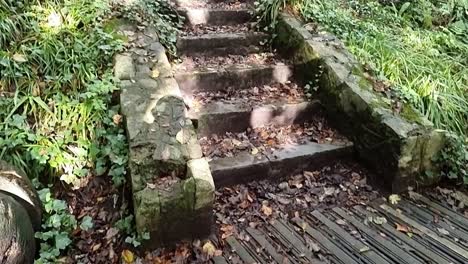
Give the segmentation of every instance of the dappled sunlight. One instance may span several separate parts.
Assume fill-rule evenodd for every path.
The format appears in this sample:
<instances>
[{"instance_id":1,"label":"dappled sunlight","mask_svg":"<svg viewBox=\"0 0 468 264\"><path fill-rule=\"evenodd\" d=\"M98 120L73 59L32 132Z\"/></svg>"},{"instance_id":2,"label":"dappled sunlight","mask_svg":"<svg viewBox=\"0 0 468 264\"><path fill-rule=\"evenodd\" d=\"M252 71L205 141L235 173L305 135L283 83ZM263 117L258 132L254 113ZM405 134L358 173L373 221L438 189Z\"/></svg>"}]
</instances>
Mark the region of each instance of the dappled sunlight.
<instances>
[{"instance_id":1,"label":"dappled sunlight","mask_svg":"<svg viewBox=\"0 0 468 264\"><path fill-rule=\"evenodd\" d=\"M209 19L209 10L205 9L192 9L186 11L186 17L188 21L191 25L205 24L208 23Z\"/></svg>"},{"instance_id":2,"label":"dappled sunlight","mask_svg":"<svg viewBox=\"0 0 468 264\"><path fill-rule=\"evenodd\" d=\"M290 77L292 77L293 74L291 69L288 67L275 67L273 71L272 78L273 76L274 81L281 83L284 83L288 81Z\"/></svg>"}]
</instances>

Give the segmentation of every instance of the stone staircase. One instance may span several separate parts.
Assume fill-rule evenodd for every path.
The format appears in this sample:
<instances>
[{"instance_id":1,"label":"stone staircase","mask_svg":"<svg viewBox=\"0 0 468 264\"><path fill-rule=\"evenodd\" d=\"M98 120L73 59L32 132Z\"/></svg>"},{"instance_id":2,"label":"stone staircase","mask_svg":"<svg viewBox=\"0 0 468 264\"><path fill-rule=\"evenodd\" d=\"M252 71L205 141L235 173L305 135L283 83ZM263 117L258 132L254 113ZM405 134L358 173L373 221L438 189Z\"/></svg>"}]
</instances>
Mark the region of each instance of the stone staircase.
<instances>
[{"instance_id":1,"label":"stone staircase","mask_svg":"<svg viewBox=\"0 0 468 264\"><path fill-rule=\"evenodd\" d=\"M346 140L334 140L340 134L328 126L323 110L318 100L307 99L303 84L294 82L294 66L288 60L281 57L260 44L266 41L267 35L252 29L252 21L247 2L206 2L196 1L191 3L178 1L179 13L186 15L186 25L178 41L178 50L181 55L181 62L174 66L175 76L185 101L189 108L188 115L195 125L205 156L211 159L209 163L215 184L217 188L264 178L281 178L302 170L318 168L334 160L348 158L353 152L351 143ZM332 131L332 138L313 140L311 135L303 134L295 142L279 139L275 131L281 131L282 127L293 127L297 130L302 131L306 126L322 126ZM232 145L223 150L235 148L234 154L225 156L222 152L212 156L206 149L221 148L223 144ZM271 144L251 143L258 140L256 133L248 133L256 129L263 132L263 140ZM212 146L205 146L204 142L212 142Z\"/></svg>"},{"instance_id":2,"label":"stone staircase","mask_svg":"<svg viewBox=\"0 0 468 264\"><path fill-rule=\"evenodd\" d=\"M151 238L145 245L152 248L185 240L204 238L213 232L213 212L216 189L263 179L276 180L305 171L312 171L357 156L376 171L371 180L395 192L400 192L419 181L421 173L433 169L430 159L443 145L443 132L435 130L420 117L409 120L393 112L392 105L373 89L373 84L358 63L336 38L322 33L310 33L292 16L283 13L277 29L279 49L290 53L290 57L284 58L263 44L268 36L252 28L251 1L174 0L179 13L186 16L186 25L178 39L179 61L171 65L154 29L138 27L124 23L118 28L129 40L128 49L115 57L114 75L121 80L120 103L126 126L129 145L129 163L136 227L139 233L149 232ZM252 256L261 263L268 262L251 255L243 254L250 261ZM258 236L261 242L270 233L265 232ZM331 245L328 250L335 251L342 245ZM231 245L226 250L247 248ZM232 258L225 254L220 263ZM328 217L335 217L329 212L322 212ZM321 87L317 93L309 88ZM300 260L283 263L304 263ZM343 252L337 251L338 260ZM340 132L328 121L340 128ZM351 140L339 133L344 132Z\"/></svg>"}]
</instances>

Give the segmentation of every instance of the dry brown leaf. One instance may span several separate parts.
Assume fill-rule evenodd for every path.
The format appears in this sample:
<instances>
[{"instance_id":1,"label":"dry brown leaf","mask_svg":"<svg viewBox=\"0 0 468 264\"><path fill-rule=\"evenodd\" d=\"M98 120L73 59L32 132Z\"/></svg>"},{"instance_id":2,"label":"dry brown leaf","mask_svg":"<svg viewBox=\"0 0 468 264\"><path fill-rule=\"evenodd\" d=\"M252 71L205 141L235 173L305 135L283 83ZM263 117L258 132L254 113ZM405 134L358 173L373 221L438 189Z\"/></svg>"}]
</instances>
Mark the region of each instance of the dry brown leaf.
<instances>
[{"instance_id":1,"label":"dry brown leaf","mask_svg":"<svg viewBox=\"0 0 468 264\"><path fill-rule=\"evenodd\" d=\"M119 125L122 121L123 118L122 115L117 114L113 116L113 122L117 125Z\"/></svg>"},{"instance_id":2,"label":"dry brown leaf","mask_svg":"<svg viewBox=\"0 0 468 264\"><path fill-rule=\"evenodd\" d=\"M20 63L27 62L27 60L26 58L23 54L15 53L12 57L13 60Z\"/></svg>"},{"instance_id":3,"label":"dry brown leaf","mask_svg":"<svg viewBox=\"0 0 468 264\"><path fill-rule=\"evenodd\" d=\"M256 155L260 152L259 151L258 149L254 147L251 152L252 155Z\"/></svg>"},{"instance_id":4,"label":"dry brown leaf","mask_svg":"<svg viewBox=\"0 0 468 264\"><path fill-rule=\"evenodd\" d=\"M263 204L261 210L266 216L271 216L273 212L273 210L270 206L269 208L266 204Z\"/></svg>"},{"instance_id":5,"label":"dry brown leaf","mask_svg":"<svg viewBox=\"0 0 468 264\"><path fill-rule=\"evenodd\" d=\"M411 230L408 226L397 223L396 224L396 230L402 232L407 233L411 232Z\"/></svg>"}]
</instances>

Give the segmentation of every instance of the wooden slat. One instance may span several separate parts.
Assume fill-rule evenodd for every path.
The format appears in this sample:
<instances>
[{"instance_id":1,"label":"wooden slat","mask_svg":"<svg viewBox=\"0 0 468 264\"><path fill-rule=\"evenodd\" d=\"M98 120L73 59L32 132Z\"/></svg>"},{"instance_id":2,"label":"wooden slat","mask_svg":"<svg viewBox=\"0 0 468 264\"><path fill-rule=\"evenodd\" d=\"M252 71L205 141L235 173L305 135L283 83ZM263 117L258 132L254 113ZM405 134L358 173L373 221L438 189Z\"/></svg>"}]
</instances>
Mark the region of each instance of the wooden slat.
<instances>
[{"instance_id":1,"label":"wooden slat","mask_svg":"<svg viewBox=\"0 0 468 264\"><path fill-rule=\"evenodd\" d=\"M332 210L349 222L361 231L366 234L380 245L385 252L383 253L396 261L396 263L422 263L406 252L397 246L391 241L385 239L376 232L363 224L355 218L349 215L343 210L340 208L335 208Z\"/></svg>"},{"instance_id":2,"label":"wooden slat","mask_svg":"<svg viewBox=\"0 0 468 264\"><path fill-rule=\"evenodd\" d=\"M436 233L429 229L421 225L415 221L406 216L401 213L396 212L394 209L385 204L381 204L380 207L382 209L386 212L396 217L415 228L422 232L426 235L446 246L448 248L454 252L462 256L468 261L468 252L457 245L446 239L437 235Z\"/></svg>"},{"instance_id":3,"label":"wooden slat","mask_svg":"<svg viewBox=\"0 0 468 264\"><path fill-rule=\"evenodd\" d=\"M308 249L306 245L302 243L302 241L296 237L292 230L291 230L284 225L280 220L277 220L270 225L275 228L281 235L285 237L288 241L299 253L299 257L307 258L310 262L311 261L315 259L312 255L312 254Z\"/></svg>"},{"instance_id":4,"label":"wooden slat","mask_svg":"<svg viewBox=\"0 0 468 264\"><path fill-rule=\"evenodd\" d=\"M374 263L379 264L390 263L385 259L376 253L373 249L367 250L361 253L360 251L367 246L353 237L339 226L320 213L319 211L315 211L311 214L319 220L329 228L332 230L339 236L346 241L351 244L356 253L364 256Z\"/></svg>"},{"instance_id":5,"label":"wooden slat","mask_svg":"<svg viewBox=\"0 0 468 264\"><path fill-rule=\"evenodd\" d=\"M274 260L279 263L284 263L284 259L285 257L278 253L274 247L266 238L260 230L251 228L250 227L246 229L247 233L263 247Z\"/></svg>"},{"instance_id":6,"label":"wooden slat","mask_svg":"<svg viewBox=\"0 0 468 264\"><path fill-rule=\"evenodd\" d=\"M308 234L317 241L318 241L320 245L336 257L336 260L344 264L351 264L358 263L356 260L347 254L342 249L338 247L331 241L315 229L312 228L302 220L297 220L297 225L304 227L305 232Z\"/></svg>"},{"instance_id":7,"label":"wooden slat","mask_svg":"<svg viewBox=\"0 0 468 264\"><path fill-rule=\"evenodd\" d=\"M228 264L228 263L223 256L215 256L217 257L213 257L212 260L214 264Z\"/></svg>"},{"instance_id":8,"label":"wooden slat","mask_svg":"<svg viewBox=\"0 0 468 264\"><path fill-rule=\"evenodd\" d=\"M254 257L250 255L250 254L235 238L231 236L226 239L226 241L229 245L237 254L242 260L245 263L252 264L257 262L254 258Z\"/></svg>"},{"instance_id":9,"label":"wooden slat","mask_svg":"<svg viewBox=\"0 0 468 264\"><path fill-rule=\"evenodd\" d=\"M451 210L432 201L425 197L422 196L417 199L417 201L420 201L424 203L428 206L428 209L434 212L438 213L442 213L448 216L453 220L451 221L458 221L461 226L468 227L468 219L467 219L461 215Z\"/></svg>"},{"instance_id":10,"label":"wooden slat","mask_svg":"<svg viewBox=\"0 0 468 264\"><path fill-rule=\"evenodd\" d=\"M380 227L388 232L387 233L392 235L402 242L413 248L417 254L424 258L428 261L432 260L432 263L443 264L450 264L451 262L443 258L426 247L418 243L413 239L402 233L398 231L393 227L388 224L384 223ZM355 206L354 209L367 217L368 216L376 217L376 215L358 206Z\"/></svg>"}]
</instances>

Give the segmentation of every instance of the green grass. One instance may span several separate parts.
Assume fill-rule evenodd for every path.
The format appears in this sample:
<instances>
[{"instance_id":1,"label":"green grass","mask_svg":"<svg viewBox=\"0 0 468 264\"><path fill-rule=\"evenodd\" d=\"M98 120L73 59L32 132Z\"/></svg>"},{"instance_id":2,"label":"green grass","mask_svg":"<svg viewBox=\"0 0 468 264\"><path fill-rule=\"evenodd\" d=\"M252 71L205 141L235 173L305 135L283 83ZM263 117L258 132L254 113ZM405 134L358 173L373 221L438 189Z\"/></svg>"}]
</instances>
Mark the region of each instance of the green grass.
<instances>
[{"instance_id":1,"label":"green grass","mask_svg":"<svg viewBox=\"0 0 468 264\"><path fill-rule=\"evenodd\" d=\"M296 5L304 18L309 21L318 22L328 30L336 34L345 41L347 46L361 62L372 65L379 75L390 80L396 92L405 100L412 104L439 128L446 129L465 136L468 132L468 45L463 37L463 33L453 30L450 23L467 22L466 17L449 22L436 20L438 14L442 12L438 6L432 5L430 1L417 1L403 7L385 6L376 1L314 0L306 0L300 5ZM420 10L429 5L429 10ZM439 21L442 25L436 25ZM468 29L463 32L468 33Z\"/></svg>"}]
</instances>

